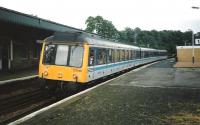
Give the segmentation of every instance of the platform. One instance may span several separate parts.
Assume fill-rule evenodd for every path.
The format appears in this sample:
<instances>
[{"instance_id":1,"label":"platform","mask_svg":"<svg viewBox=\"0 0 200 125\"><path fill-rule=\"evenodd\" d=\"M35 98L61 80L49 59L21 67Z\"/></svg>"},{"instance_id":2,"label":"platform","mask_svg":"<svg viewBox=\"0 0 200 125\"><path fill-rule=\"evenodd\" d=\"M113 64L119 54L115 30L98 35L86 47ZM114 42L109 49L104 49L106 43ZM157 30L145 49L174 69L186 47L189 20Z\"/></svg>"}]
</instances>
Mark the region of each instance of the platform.
<instances>
[{"instance_id":1,"label":"platform","mask_svg":"<svg viewBox=\"0 0 200 125\"><path fill-rule=\"evenodd\" d=\"M0 73L0 85L8 83L15 81L22 80L24 80L32 78L37 77L38 73L39 72L35 69L31 69L27 70L23 70L16 72Z\"/></svg>"},{"instance_id":2,"label":"platform","mask_svg":"<svg viewBox=\"0 0 200 125\"><path fill-rule=\"evenodd\" d=\"M174 66L174 67L179 68L200 68L200 62L194 62L196 63L188 62L177 62Z\"/></svg>"},{"instance_id":3,"label":"platform","mask_svg":"<svg viewBox=\"0 0 200 125\"><path fill-rule=\"evenodd\" d=\"M134 71L115 79L82 95L77 97L70 102L70 100L38 115L22 123L22 125L84 125L142 125L177 124L196 124L200 123L200 69L178 68L172 68L175 62L172 58L158 63L136 72Z\"/></svg>"}]
</instances>

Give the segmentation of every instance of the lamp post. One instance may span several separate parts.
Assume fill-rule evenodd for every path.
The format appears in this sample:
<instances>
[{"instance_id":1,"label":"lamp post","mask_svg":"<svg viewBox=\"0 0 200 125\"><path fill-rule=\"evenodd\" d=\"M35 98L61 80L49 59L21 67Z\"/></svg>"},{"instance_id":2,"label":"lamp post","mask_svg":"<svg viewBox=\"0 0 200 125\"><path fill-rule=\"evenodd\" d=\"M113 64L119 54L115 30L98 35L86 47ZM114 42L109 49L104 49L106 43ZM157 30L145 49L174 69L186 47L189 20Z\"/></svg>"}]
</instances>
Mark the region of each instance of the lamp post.
<instances>
[{"instance_id":1,"label":"lamp post","mask_svg":"<svg viewBox=\"0 0 200 125\"><path fill-rule=\"evenodd\" d=\"M194 54L194 35L192 30L191 29L192 33L192 49L193 47L192 52L192 59L193 65L195 61ZM192 6L192 9L200 9L200 7L194 6Z\"/></svg>"},{"instance_id":2,"label":"lamp post","mask_svg":"<svg viewBox=\"0 0 200 125\"><path fill-rule=\"evenodd\" d=\"M200 7L194 6L192 6L192 9L200 9Z\"/></svg>"},{"instance_id":3,"label":"lamp post","mask_svg":"<svg viewBox=\"0 0 200 125\"><path fill-rule=\"evenodd\" d=\"M187 29L192 32L192 61L193 65L195 61L194 54L194 34L192 30L191 29Z\"/></svg>"},{"instance_id":4,"label":"lamp post","mask_svg":"<svg viewBox=\"0 0 200 125\"><path fill-rule=\"evenodd\" d=\"M195 60L194 55L194 35L192 31L192 61L194 65Z\"/></svg>"}]
</instances>

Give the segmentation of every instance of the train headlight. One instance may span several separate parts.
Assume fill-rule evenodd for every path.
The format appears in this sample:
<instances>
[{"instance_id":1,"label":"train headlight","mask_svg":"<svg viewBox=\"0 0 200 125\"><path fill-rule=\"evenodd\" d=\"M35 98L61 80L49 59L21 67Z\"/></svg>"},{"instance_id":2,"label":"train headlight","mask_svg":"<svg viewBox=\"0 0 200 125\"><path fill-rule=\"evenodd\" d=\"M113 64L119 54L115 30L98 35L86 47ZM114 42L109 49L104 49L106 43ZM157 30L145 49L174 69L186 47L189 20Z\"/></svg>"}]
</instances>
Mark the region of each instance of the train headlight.
<instances>
[{"instance_id":1,"label":"train headlight","mask_svg":"<svg viewBox=\"0 0 200 125\"><path fill-rule=\"evenodd\" d=\"M77 77L77 75L75 74L73 74L73 78L76 79Z\"/></svg>"},{"instance_id":2,"label":"train headlight","mask_svg":"<svg viewBox=\"0 0 200 125\"><path fill-rule=\"evenodd\" d=\"M45 70L43 74L45 75L43 76L48 76L48 72L46 71Z\"/></svg>"},{"instance_id":3,"label":"train headlight","mask_svg":"<svg viewBox=\"0 0 200 125\"><path fill-rule=\"evenodd\" d=\"M77 83L78 77L76 74L73 74L73 79L77 80L76 81Z\"/></svg>"}]
</instances>

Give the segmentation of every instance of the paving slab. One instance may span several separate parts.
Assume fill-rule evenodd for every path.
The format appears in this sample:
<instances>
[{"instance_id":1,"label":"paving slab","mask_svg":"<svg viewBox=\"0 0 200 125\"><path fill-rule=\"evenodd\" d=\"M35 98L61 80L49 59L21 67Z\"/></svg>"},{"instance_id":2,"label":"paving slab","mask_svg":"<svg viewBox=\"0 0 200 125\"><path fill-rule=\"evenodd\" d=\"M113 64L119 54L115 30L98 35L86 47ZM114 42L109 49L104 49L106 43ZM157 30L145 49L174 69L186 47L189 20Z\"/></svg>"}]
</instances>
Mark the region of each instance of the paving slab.
<instances>
[{"instance_id":1,"label":"paving slab","mask_svg":"<svg viewBox=\"0 0 200 125\"><path fill-rule=\"evenodd\" d=\"M44 112L22 123L22 125L42 125L46 124L51 125L161 125L165 125L178 124L189 125L193 124L195 125L200 124L200 70L196 68L194 69L189 69L173 68L174 62L174 58L169 60L165 60L137 72L132 72L125 75L107 83L79 97L73 101L64 103L55 107L50 110Z\"/></svg>"},{"instance_id":2,"label":"paving slab","mask_svg":"<svg viewBox=\"0 0 200 125\"><path fill-rule=\"evenodd\" d=\"M17 72L11 72L13 73L9 72L5 73L0 73L0 81L3 81L15 79L26 77L33 76L38 74L38 71L35 69L30 69L26 70L22 70Z\"/></svg>"},{"instance_id":3,"label":"paving slab","mask_svg":"<svg viewBox=\"0 0 200 125\"><path fill-rule=\"evenodd\" d=\"M174 66L174 67L179 68L200 68L200 62L193 62L195 63L189 62L177 62Z\"/></svg>"}]
</instances>

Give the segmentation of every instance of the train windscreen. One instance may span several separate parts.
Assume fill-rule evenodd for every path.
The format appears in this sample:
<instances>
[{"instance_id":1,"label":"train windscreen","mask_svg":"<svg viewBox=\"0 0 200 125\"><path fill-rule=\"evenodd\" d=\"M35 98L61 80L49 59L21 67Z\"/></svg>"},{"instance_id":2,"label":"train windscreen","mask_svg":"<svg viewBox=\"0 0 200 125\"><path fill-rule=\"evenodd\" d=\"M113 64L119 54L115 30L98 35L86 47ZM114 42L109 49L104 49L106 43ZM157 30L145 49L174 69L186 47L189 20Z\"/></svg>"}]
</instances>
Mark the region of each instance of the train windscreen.
<instances>
[{"instance_id":1,"label":"train windscreen","mask_svg":"<svg viewBox=\"0 0 200 125\"><path fill-rule=\"evenodd\" d=\"M82 66L83 54L83 47L81 46L65 45L54 45L50 44L45 46L44 58L43 63L45 64L54 65L69 66L76 67L80 67Z\"/></svg>"}]
</instances>

